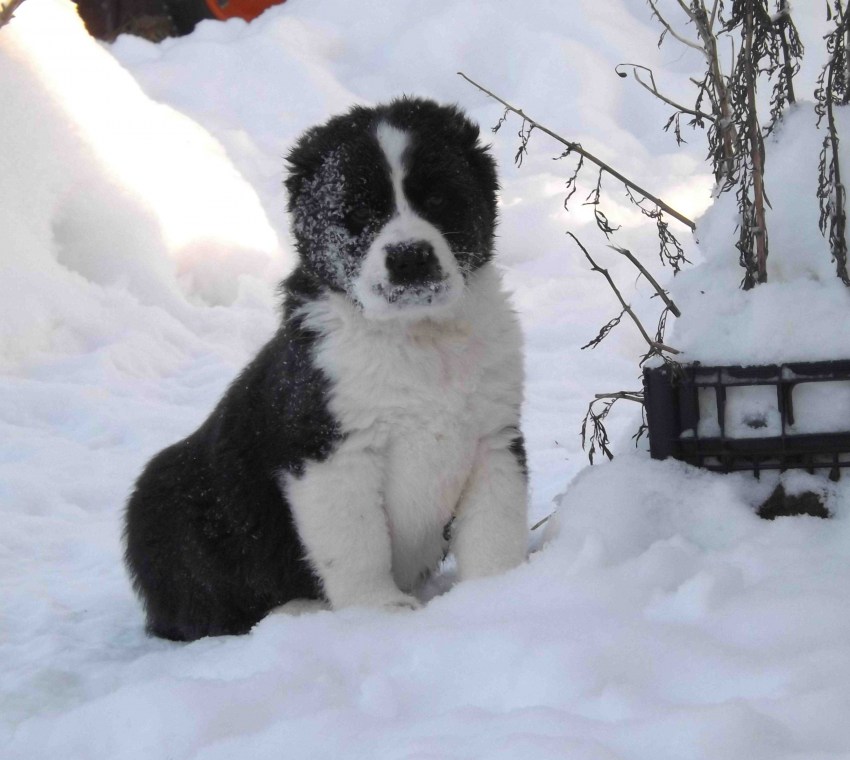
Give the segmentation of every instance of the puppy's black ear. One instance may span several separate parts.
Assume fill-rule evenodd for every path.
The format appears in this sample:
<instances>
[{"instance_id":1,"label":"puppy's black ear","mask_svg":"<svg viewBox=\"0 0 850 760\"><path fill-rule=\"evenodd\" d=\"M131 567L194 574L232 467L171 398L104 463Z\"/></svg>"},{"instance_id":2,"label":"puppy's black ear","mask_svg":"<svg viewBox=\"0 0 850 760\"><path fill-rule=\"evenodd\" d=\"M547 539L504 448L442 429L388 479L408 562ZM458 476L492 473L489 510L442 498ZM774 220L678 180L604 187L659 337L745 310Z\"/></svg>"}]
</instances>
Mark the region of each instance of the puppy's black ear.
<instances>
[{"instance_id":1,"label":"puppy's black ear","mask_svg":"<svg viewBox=\"0 0 850 760\"><path fill-rule=\"evenodd\" d=\"M479 128L473 125L475 136L467 146L465 152L466 157L478 180L482 189L487 191L489 201L495 213L496 201L496 192L499 188L496 162L491 153L489 144L482 144L479 140Z\"/></svg>"},{"instance_id":2,"label":"puppy's black ear","mask_svg":"<svg viewBox=\"0 0 850 760\"><path fill-rule=\"evenodd\" d=\"M332 118L324 124L308 129L298 140L286 158L287 166L287 177L284 182L289 195L288 210L292 211L303 188L304 183L318 172L328 157L366 128L373 119L374 110L360 106L354 106L346 113Z\"/></svg>"},{"instance_id":3,"label":"puppy's black ear","mask_svg":"<svg viewBox=\"0 0 850 760\"><path fill-rule=\"evenodd\" d=\"M478 142L480 134L480 130L478 125L472 122L460 112L459 114L460 118L458 122L460 126L459 132L462 146L467 150L473 150L479 147Z\"/></svg>"},{"instance_id":4,"label":"puppy's black ear","mask_svg":"<svg viewBox=\"0 0 850 760\"><path fill-rule=\"evenodd\" d=\"M498 189L497 173L495 161L490 152L490 146L480 143L480 129L478 125L470 120L459 105L451 105L441 109L444 113L448 112L450 116L447 120L458 144L477 176L483 188L492 189Z\"/></svg>"}]
</instances>

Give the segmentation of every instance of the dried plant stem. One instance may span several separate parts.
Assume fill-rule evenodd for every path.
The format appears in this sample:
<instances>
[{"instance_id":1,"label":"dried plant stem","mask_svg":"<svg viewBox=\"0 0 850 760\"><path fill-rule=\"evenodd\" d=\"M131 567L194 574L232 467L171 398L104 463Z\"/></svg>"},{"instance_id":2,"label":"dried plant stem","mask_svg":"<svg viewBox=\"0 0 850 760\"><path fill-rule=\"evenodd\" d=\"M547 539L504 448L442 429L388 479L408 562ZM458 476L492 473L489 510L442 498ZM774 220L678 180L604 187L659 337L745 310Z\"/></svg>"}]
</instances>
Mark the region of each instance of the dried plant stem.
<instances>
[{"instance_id":1,"label":"dried plant stem","mask_svg":"<svg viewBox=\"0 0 850 760\"><path fill-rule=\"evenodd\" d=\"M691 109L676 102L662 94L657 88L652 70L644 65L631 63L622 63L615 66L615 71L623 78L626 74L618 70L622 66L628 66L632 68L632 75L641 86L663 102L671 106L681 112L687 114L715 123L716 121L715 117L702 111ZM637 69L642 69L648 72L650 80L650 84L648 84L641 79L638 73Z\"/></svg>"},{"instance_id":2,"label":"dried plant stem","mask_svg":"<svg viewBox=\"0 0 850 760\"><path fill-rule=\"evenodd\" d=\"M718 123L723 153L724 170L716 177L718 181L732 172L736 134L732 118L732 110L725 78L720 67L716 37L713 30L717 15L719 3L715 0L710 15L706 9L703 0L696 0L690 7L681 0L677 0L679 6L696 28L700 45L676 33L671 24L662 16L654 0L647 0L653 13L665 30L681 43L687 46L700 51L706 59L710 73L709 80L713 91L710 95L717 116L711 120Z\"/></svg>"},{"instance_id":3,"label":"dried plant stem","mask_svg":"<svg viewBox=\"0 0 850 760\"><path fill-rule=\"evenodd\" d=\"M22 4L23 0L9 0L8 3L0 5L0 29L13 18L15 10Z\"/></svg>"},{"instance_id":4,"label":"dried plant stem","mask_svg":"<svg viewBox=\"0 0 850 760\"><path fill-rule=\"evenodd\" d=\"M541 131L567 147L572 152L576 153L595 164L600 168L652 202L668 214L687 226L692 230L695 230L695 223L646 190L642 188L601 160L581 147L580 144L567 140L530 117L521 110L515 107L471 79L462 72L456 72L463 78L478 89L500 103L508 110L518 115L534 129Z\"/></svg>"},{"instance_id":5,"label":"dried plant stem","mask_svg":"<svg viewBox=\"0 0 850 760\"><path fill-rule=\"evenodd\" d=\"M833 203L838 211L834 214L835 224L834 237L840 240L846 240L845 222L846 218L844 211L845 203L845 189L841 180L839 155L838 150L838 139L833 108L833 103L830 98L827 102L828 133L832 154L836 157L834 163L834 196ZM839 262L839 274L846 283L847 277L845 262ZM841 267L844 263L843 272Z\"/></svg>"},{"instance_id":6,"label":"dried plant stem","mask_svg":"<svg viewBox=\"0 0 850 760\"><path fill-rule=\"evenodd\" d=\"M835 120L833 97L826 97L827 138L833 158L832 167L833 172L832 181L833 191L831 216L830 242L836 262L838 275L846 285L849 281L846 260L846 213L845 209L846 193L841 178L841 168L839 158L839 142ZM827 93L831 93L834 86L834 67L830 67ZM822 221L822 230L826 226Z\"/></svg>"},{"instance_id":7,"label":"dried plant stem","mask_svg":"<svg viewBox=\"0 0 850 760\"><path fill-rule=\"evenodd\" d=\"M755 227L753 231L756 247L757 281L760 284L767 282L766 260L767 256L767 233L763 176L764 168L764 150L757 115L755 71L747 67L747 95L749 115L748 126L751 158L752 162L754 217ZM752 44L754 21L752 9L746 14L744 34L745 56L748 61L752 61Z\"/></svg>"},{"instance_id":8,"label":"dried plant stem","mask_svg":"<svg viewBox=\"0 0 850 760\"><path fill-rule=\"evenodd\" d=\"M844 57L844 78L845 82L850 82L850 58L846 54ZM844 30L844 50L850 50L850 26L846 26ZM850 88L847 88L844 92L844 96L841 101L841 105L846 106L848 101L850 98ZM838 9L841 10L841 2L839 0L838 5ZM841 11L841 17L844 18L844 11Z\"/></svg>"},{"instance_id":9,"label":"dried plant stem","mask_svg":"<svg viewBox=\"0 0 850 760\"><path fill-rule=\"evenodd\" d=\"M732 117L732 109L726 80L720 66L717 45L717 40L713 29L717 8L716 2L710 18L703 2L699 0L699 12L690 15L696 26L711 73L711 81L714 89L713 98L720 116L721 141L725 166L725 176L731 173L734 164L736 136L736 131Z\"/></svg>"},{"instance_id":10,"label":"dried plant stem","mask_svg":"<svg viewBox=\"0 0 850 760\"><path fill-rule=\"evenodd\" d=\"M594 399L605 399L609 398L614 399L620 399L627 400L642 404L644 403L643 395L639 393L622 391L622 392L611 393L595 394Z\"/></svg>"},{"instance_id":11,"label":"dried plant stem","mask_svg":"<svg viewBox=\"0 0 850 760\"><path fill-rule=\"evenodd\" d=\"M850 49L847 45L847 36L850 31L850 16L845 11L841 0L834 0L833 9L828 8L828 19L835 21L835 28L827 37L828 60L818 79L818 88L815 93L819 128L823 119L827 119L827 132L822 144L819 163L819 177L817 194L820 210L819 226L822 234L827 238L836 268L836 273L845 285L850 286L850 277L847 270L847 243L846 190L842 182L839 148L839 137L836 126L834 108L836 104L844 104L850 96L850 75L847 70L850 65Z\"/></svg>"},{"instance_id":12,"label":"dried plant stem","mask_svg":"<svg viewBox=\"0 0 850 760\"><path fill-rule=\"evenodd\" d=\"M676 349L654 340L649 335L637 316L625 300L607 270L601 267L595 262L586 249L576 236L572 232L566 233L572 238L582 251L589 262L593 270L603 275L616 295L623 309L624 313L628 314L649 346L652 351L657 352L665 351L673 355L681 353Z\"/></svg>"},{"instance_id":13,"label":"dried plant stem","mask_svg":"<svg viewBox=\"0 0 850 760\"><path fill-rule=\"evenodd\" d=\"M648 0L648 3L652 9L654 15L659 21L668 33L681 43L698 51L704 52L701 46L684 37L677 33L674 29L659 12L655 3L653 0ZM685 5L684 7L686 13L690 16L690 12Z\"/></svg>"},{"instance_id":14,"label":"dried plant stem","mask_svg":"<svg viewBox=\"0 0 850 760\"><path fill-rule=\"evenodd\" d=\"M677 318L681 317L681 312L663 288L658 283L649 272L629 250L621 247L611 245L609 247L626 257L640 272L650 283L673 314Z\"/></svg>"},{"instance_id":15,"label":"dried plant stem","mask_svg":"<svg viewBox=\"0 0 850 760\"><path fill-rule=\"evenodd\" d=\"M787 83L787 97L789 105L797 102L793 86L794 67L788 39L787 28L787 19L789 18L790 12L787 0L780 0L780 10L774 23L780 24L780 41L783 54L783 65L785 78Z\"/></svg>"},{"instance_id":16,"label":"dried plant stem","mask_svg":"<svg viewBox=\"0 0 850 760\"><path fill-rule=\"evenodd\" d=\"M533 531L537 529L547 522L548 520L552 518L555 513L553 512L548 515L540 520L531 527L529 531Z\"/></svg>"}]
</instances>

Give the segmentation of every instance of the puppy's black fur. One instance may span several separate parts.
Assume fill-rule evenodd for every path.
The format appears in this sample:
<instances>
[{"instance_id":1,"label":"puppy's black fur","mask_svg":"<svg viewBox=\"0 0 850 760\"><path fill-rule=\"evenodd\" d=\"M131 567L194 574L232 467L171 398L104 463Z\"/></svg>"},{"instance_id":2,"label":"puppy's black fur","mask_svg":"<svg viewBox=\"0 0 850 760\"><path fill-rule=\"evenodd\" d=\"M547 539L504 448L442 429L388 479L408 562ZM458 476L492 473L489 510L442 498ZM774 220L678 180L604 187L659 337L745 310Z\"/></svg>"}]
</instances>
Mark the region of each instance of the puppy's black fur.
<instances>
[{"instance_id":1,"label":"puppy's black fur","mask_svg":"<svg viewBox=\"0 0 850 760\"><path fill-rule=\"evenodd\" d=\"M292 312L300 301L316 291L316 284L299 271L285 282L286 305L284 321L276 335L238 377L205 423L193 434L156 455L141 475L128 505L126 529L126 561L146 609L149 632L168 639L191 640L202 636L245 633L272 608L295 598L319 598L319 582L304 558L304 552L275 476L281 470L298 473L308 459L323 461L339 438L338 427L327 411L327 379L312 365L311 352L315 337Z\"/></svg>"}]
</instances>

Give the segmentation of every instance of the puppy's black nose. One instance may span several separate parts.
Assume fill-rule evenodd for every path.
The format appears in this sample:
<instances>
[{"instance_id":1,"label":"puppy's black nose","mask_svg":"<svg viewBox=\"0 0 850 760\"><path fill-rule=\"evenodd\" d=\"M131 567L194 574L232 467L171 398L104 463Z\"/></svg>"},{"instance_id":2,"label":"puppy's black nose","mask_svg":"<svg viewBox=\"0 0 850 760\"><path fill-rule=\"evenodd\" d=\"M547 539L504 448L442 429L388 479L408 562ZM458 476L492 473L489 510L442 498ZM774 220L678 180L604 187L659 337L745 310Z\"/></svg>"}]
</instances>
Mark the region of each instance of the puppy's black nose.
<instances>
[{"instance_id":1,"label":"puppy's black nose","mask_svg":"<svg viewBox=\"0 0 850 760\"><path fill-rule=\"evenodd\" d=\"M385 247L386 255L386 264L391 285L406 285L426 283L440 279L441 271L433 246L428 241L413 241L389 245Z\"/></svg>"}]
</instances>

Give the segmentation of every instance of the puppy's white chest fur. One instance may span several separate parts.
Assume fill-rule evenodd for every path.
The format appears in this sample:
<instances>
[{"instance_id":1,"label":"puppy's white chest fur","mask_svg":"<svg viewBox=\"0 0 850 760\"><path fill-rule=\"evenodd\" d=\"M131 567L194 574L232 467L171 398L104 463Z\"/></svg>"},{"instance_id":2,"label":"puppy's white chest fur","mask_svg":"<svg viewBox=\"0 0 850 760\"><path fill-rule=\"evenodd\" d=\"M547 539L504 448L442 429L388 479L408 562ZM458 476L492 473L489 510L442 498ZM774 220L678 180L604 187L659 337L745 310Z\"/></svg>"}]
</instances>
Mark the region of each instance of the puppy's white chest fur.
<instances>
[{"instance_id":1,"label":"puppy's white chest fur","mask_svg":"<svg viewBox=\"0 0 850 760\"><path fill-rule=\"evenodd\" d=\"M368 321L345 297L331 295L307 307L307 324L320 333L314 360L331 381L330 408L346 438L326 462L309 464L299 487L316 478L334 478L337 472L354 472L367 492L376 482L391 539L393 576L400 589L409 590L423 574L437 566L445 550L444 529L451 519L477 458L479 441L518 424L522 375L519 331L496 274L489 266L474 275L457 314L447 320L408 323ZM341 509L357 508L355 495L339 494Z\"/></svg>"}]
</instances>

